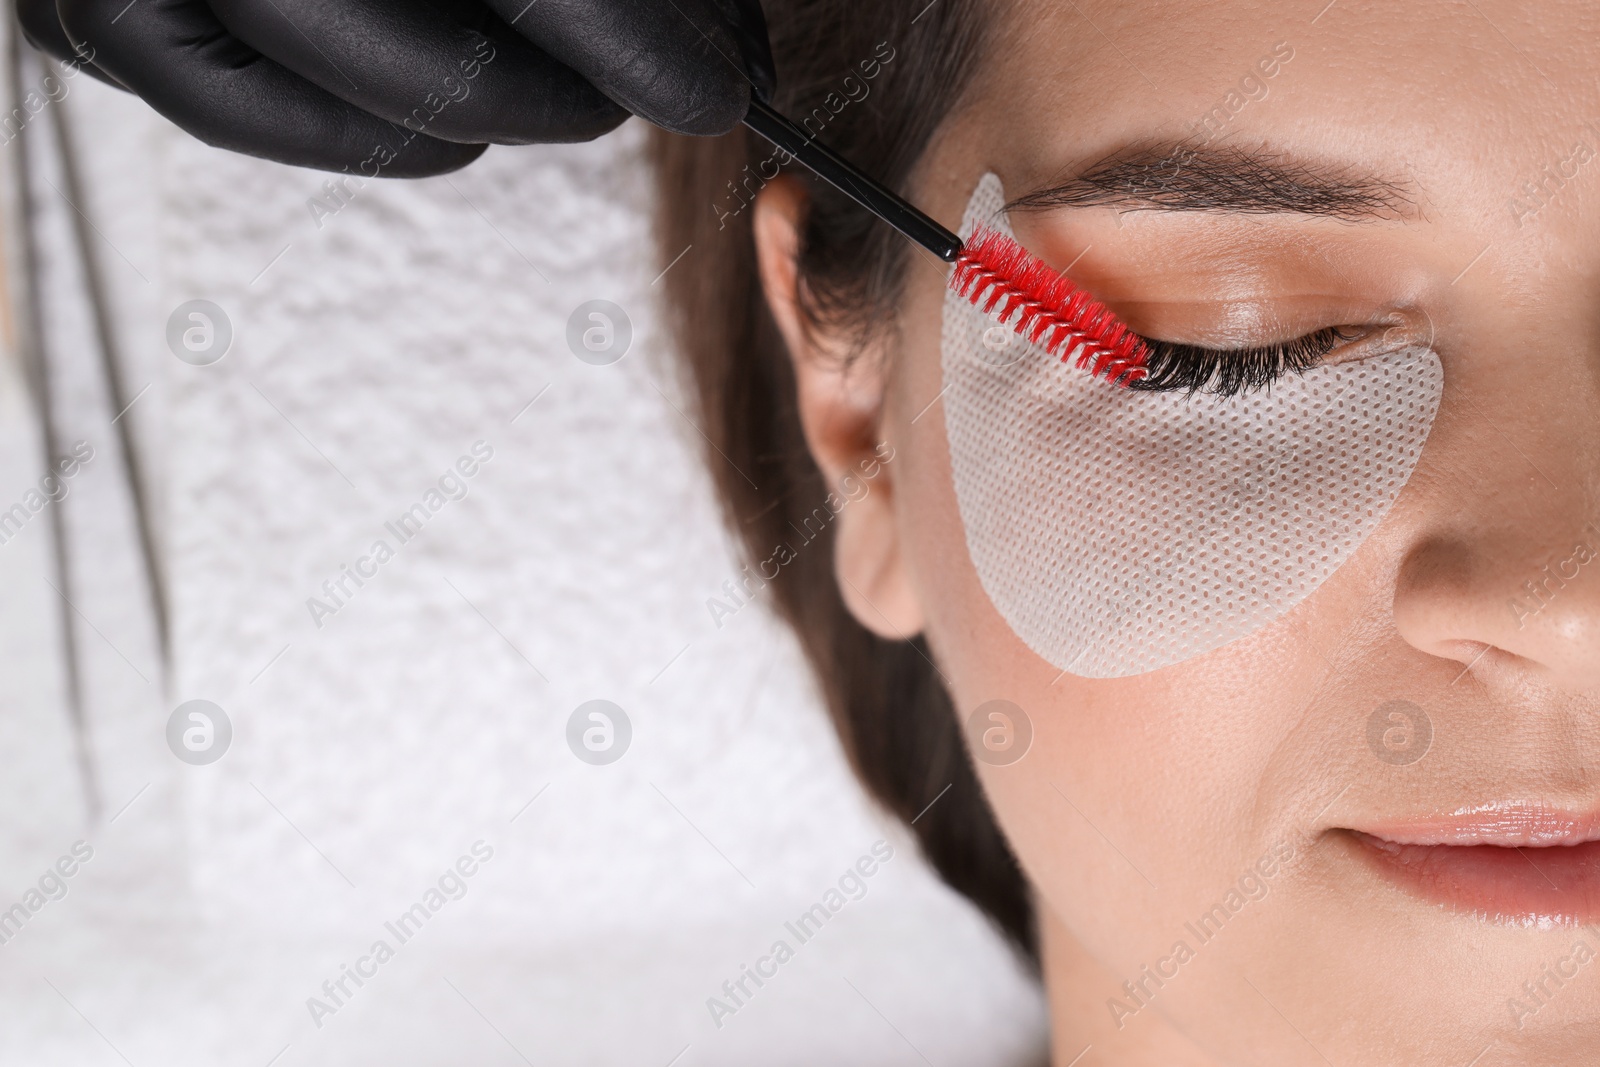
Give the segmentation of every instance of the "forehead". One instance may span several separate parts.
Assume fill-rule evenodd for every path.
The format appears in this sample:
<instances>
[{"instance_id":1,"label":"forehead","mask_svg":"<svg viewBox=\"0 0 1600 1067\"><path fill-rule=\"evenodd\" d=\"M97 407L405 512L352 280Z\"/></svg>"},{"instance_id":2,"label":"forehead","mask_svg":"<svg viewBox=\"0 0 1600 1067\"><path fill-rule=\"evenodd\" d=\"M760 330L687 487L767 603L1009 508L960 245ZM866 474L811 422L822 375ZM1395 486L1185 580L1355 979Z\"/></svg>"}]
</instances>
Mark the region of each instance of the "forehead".
<instances>
[{"instance_id":1,"label":"forehead","mask_svg":"<svg viewBox=\"0 0 1600 1067\"><path fill-rule=\"evenodd\" d=\"M1200 140L1215 146L1265 147L1297 158L1329 160L1417 184L1424 208L1442 204L1508 216L1505 202L1548 166L1572 180L1571 152L1579 142L1600 151L1600 83L1600 7L1584 0L1523 4L1485 0L1460 3L1337 1L1330 3L1017 0L996 16L990 53L955 129L959 142L976 147L1019 188L1041 185L1133 143Z\"/></svg>"}]
</instances>

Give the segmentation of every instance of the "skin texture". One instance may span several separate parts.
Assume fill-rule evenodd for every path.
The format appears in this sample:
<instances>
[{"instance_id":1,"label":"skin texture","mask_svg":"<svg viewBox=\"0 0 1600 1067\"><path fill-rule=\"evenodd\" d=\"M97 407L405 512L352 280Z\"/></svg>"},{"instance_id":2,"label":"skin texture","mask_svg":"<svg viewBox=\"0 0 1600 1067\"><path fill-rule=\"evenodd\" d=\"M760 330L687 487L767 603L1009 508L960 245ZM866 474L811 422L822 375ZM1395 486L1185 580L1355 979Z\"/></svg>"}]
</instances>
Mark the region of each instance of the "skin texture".
<instances>
[{"instance_id":1,"label":"skin texture","mask_svg":"<svg viewBox=\"0 0 1600 1067\"><path fill-rule=\"evenodd\" d=\"M1593 930L1501 921L1432 905L1375 873L1347 830L1507 803L1600 812L1600 571L1584 570L1531 618L1508 607L1547 563L1567 557L1597 515L1600 174L1600 108L1600 14L1583 2L1394 5L1341 0L1325 11L1264 3L1019 3L974 89L923 159L914 199L952 229L981 173L995 170L1013 198L1055 184L1130 146L1182 138L1282 41L1293 51L1208 142L1378 178L1403 195L1386 216L1362 219L1102 204L1014 211L1019 240L1092 290L1146 336L1221 347L1274 342L1328 326L1350 326L1364 338L1329 358L1361 358L1381 338L1431 341L1445 366L1445 397L1419 466L1380 530L1309 599L1274 625L1198 658L1138 677L1095 681L1062 675L1023 646L988 601L965 550L938 397L941 269L913 254L899 327L877 352L846 361L842 339L802 328L792 254L805 196L794 182L772 182L756 207L764 287L793 354L807 439L823 471L836 478L885 439L897 452L878 490L839 515L837 573L848 605L865 626L890 637L925 632L962 713L996 697L1016 702L1033 722L1032 749L1012 766L978 765L988 796L1036 891L1058 1065L1581 1064L1600 1053L1600 966L1588 964L1536 1002L1524 987ZM1407 765L1378 759L1366 736L1370 715L1396 698L1422 706L1434 729L1427 755ZM1139 1005L1124 990L1182 941L1194 954ZM1186 929L1244 879L1246 903L1204 944ZM1537 1008L1516 1019L1509 998ZM1523 183L1544 181L1537 206Z\"/></svg>"}]
</instances>

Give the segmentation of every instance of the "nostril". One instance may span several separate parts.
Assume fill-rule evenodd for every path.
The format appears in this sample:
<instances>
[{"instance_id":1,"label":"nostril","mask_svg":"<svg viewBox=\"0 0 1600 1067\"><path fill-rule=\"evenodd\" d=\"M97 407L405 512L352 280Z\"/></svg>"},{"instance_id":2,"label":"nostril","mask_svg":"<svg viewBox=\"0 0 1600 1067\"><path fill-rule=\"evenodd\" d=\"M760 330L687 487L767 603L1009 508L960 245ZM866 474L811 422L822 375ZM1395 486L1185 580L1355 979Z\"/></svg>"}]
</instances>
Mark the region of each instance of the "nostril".
<instances>
[{"instance_id":1,"label":"nostril","mask_svg":"<svg viewBox=\"0 0 1600 1067\"><path fill-rule=\"evenodd\" d=\"M1600 569L1593 565L1600 556L1591 546L1592 534L1586 526L1581 535L1556 548L1530 549L1526 542L1512 545L1511 530L1477 538L1434 539L1414 548L1403 561L1395 585L1394 622L1402 638L1424 653L1459 663L1478 674L1547 673L1565 684L1589 688L1600 675Z\"/></svg>"}]
</instances>

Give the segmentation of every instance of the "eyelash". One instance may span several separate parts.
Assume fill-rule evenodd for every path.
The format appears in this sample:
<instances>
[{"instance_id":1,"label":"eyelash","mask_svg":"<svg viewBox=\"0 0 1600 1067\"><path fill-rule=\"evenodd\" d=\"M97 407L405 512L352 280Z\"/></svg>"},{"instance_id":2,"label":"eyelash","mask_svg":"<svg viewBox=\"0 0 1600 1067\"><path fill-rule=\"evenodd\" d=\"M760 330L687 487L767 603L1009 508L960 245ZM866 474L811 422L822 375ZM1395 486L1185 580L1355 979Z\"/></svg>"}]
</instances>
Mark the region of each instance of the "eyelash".
<instances>
[{"instance_id":1,"label":"eyelash","mask_svg":"<svg viewBox=\"0 0 1600 1067\"><path fill-rule=\"evenodd\" d=\"M1191 395L1201 392L1227 397L1268 388L1286 373L1300 374L1315 366L1340 345L1358 339L1362 332L1342 327L1328 327L1286 342L1267 346L1239 349L1216 349L1143 338L1150 350L1146 377L1130 384L1130 388L1148 391L1186 391Z\"/></svg>"}]
</instances>

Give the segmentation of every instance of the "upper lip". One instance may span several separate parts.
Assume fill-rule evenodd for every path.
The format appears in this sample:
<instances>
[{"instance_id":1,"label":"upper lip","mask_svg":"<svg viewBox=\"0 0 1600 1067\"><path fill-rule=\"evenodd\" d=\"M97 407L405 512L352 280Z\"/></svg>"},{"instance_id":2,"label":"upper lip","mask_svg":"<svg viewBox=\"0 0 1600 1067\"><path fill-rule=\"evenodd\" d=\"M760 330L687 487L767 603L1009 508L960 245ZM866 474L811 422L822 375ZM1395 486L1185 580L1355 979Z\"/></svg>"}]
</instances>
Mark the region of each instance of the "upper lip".
<instances>
[{"instance_id":1,"label":"upper lip","mask_svg":"<svg viewBox=\"0 0 1600 1067\"><path fill-rule=\"evenodd\" d=\"M1580 812L1543 803L1518 801L1475 805L1448 813L1372 820L1350 827L1360 833L1398 845L1421 845L1528 847L1570 846L1600 840L1600 807Z\"/></svg>"}]
</instances>

